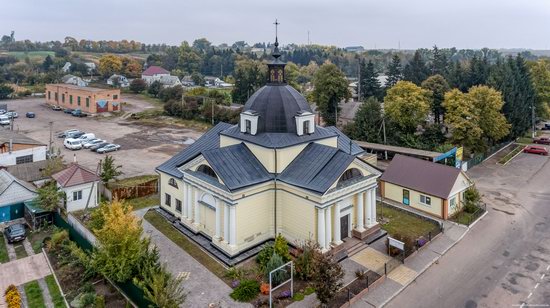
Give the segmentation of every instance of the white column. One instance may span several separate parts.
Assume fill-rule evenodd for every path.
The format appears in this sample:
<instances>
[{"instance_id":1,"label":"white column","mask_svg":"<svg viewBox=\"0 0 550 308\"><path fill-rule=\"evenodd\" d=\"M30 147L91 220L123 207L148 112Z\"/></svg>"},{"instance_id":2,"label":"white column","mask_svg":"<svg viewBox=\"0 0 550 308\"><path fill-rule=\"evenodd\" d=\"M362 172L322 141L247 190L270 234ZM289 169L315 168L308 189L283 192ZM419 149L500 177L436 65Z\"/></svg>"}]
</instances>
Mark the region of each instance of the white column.
<instances>
[{"instance_id":1,"label":"white column","mask_svg":"<svg viewBox=\"0 0 550 308\"><path fill-rule=\"evenodd\" d=\"M188 205L187 198L187 190L188 184L184 182L183 185L183 194L182 207L183 205L182 212L182 218L188 217L187 216L187 203Z\"/></svg>"},{"instance_id":2,"label":"white column","mask_svg":"<svg viewBox=\"0 0 550 308\"><path fill-rule=\"evenodd\" d=\"M366 208L367 216L367 225L368 227L372 226L373 222L372 215L372 198L371 194L372 190L368 189L366 193L366 200L367 204Z\"/></svg>"},{"instance_id":3,"label":"white column","mask_svg":"<svg viewBox=\"0 0 550 308\"><path fill-rule=\"evenodd\" d=\"M195 188L194 190L195 192L194 197L194 223L195 225L199 225L200 221L200 206L199 201L200 197L200 193L199 189Z\"/></svg>"},{"instance_id":4,"label":"white column","mask_svg":"<svg viewBox=\"0 0 550 308\"><path fill-rule=\"evenodd\" d=\"M327 248L329 247L332 241L332 226L331 211L332 207L328 207L326 210L325 218L326 224L326 228L325 232L326 238L325 242Z\"/></svg>"},{"instance_id":5,"label":"white column","mask_svg":"<svg viewBox=\"0 0 550 308\"><path fill-rule=\"evenodd\" d=\"M236 244L236 209L235 205L231 205L233 206L230 206L230 238L229 243L231 246L235 246Z\"/></svg>"},{"instance_id":6,"label":"white column","mask_svg":"<svg viewBox=\"0 0 550 308\"><path fill-rule=\"evenodd\" d=\"M187 218L188 220L192 220L192 200L193 188L189 183L187 186L187 192L186 196L187 204Z\"/></svg>"},{"instance_id":7,"label":"white column","mask_svg":"<svg viewBox=\"0 0 550 308\"><path fill-rule=\"evenodd\" d=\"M341 235L340 214L340 205L338 202L334 204L334 245L338 245L342 243L341 239Z\"/></svg>"},{"instance_id":8,"label":"white column","mask_svg":"<svg viewBox=\"0 0 550 308\"><path fill-rule=\"evenodd\" d=\"M220 199L219 201L216 197L215 200L215 224L215 237L216 239L220 239L221 235L221 208Z\"/></svg>"},{"instance_id":9,"label":"white column","mask_svg":"<svg viewBox=\"0 0 550 308\"><path fill-rule=\"evenodd\" d=\"M377 219L376 214L377 216L376 207L377 202L376 197L376 188L373 188L372 191L372 218L373 224L377 224Z\"/></svg>"},{"instance_id":10,"label":"white column","mask_svg":"<svg viewBox=\"0 0 550 308\"><path fill-rule=\"evenodd\" d=\"M222 201L224 204L224 238L225 242L229 244L230 233L229 230L230 221L229 216L230 211L228 203Z\"/></svg>"},{"instance_id":11,"label":"white column","mask_svg":"<svg viewBox=\"0 0 550 308\"><path fill-rule=\"evenodd\" d=\"M325 216L324 209L317 208L318 220L317 226L318 238L318 242L322 250L326 247L325 242L326 238L325 237Z\"/></svg>"},{"instance_id":12,"label":"white column","mask_svg":"<svg viewBox=\"0 0 550 308\"><path fill-rule=\"evenodd\" d=\"M363 193L358 193L357 196L357 207L356 230L362 233L365 229L364 228L364 198Z\"/></svg>"}]
</instances>

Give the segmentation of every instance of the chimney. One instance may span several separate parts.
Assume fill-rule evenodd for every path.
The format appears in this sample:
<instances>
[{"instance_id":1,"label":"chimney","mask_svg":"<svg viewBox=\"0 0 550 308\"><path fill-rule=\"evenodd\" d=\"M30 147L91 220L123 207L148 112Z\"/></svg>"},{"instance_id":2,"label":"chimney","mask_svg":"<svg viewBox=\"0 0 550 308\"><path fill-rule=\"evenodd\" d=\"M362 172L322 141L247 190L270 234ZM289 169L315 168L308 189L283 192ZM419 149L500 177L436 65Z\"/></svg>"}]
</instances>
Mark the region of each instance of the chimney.
<instances>
[{"instance_id":1,"label":"chimney","mask_svg":"<svg viewBox=\"0 0 550 308\"><path fill-rule=\"evenodd\" d=\"M13 148L13 139L10 138L9 143L9 152L11 155Z\"/></svg>"}]
</instances>

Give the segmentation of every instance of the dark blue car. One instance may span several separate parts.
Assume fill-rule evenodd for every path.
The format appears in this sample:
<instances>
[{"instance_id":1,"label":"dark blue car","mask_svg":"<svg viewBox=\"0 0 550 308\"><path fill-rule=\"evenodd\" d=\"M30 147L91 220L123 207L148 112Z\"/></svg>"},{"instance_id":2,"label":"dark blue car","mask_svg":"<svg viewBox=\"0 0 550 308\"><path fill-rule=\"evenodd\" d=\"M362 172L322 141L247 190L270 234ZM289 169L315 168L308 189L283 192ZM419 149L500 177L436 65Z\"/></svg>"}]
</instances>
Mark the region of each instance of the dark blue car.
<instances>
[{"instance_id":1,"label":"dark blue car","mask_svg":"<svg viewBox=\"0 0 550 308\"><path fill-rule=\"evenodd\" d=\"M21 224L14 224L4 229L4 234L9 244L10 243L21 241L25 239L26 237L26 230L25 225Z\"/></svg>"},{"instance_id":2,"label":"dark blue car","mask_svg":"<svg viewBox=\"0 0 550 308\"><path fill-rule=\"evenodd\" d=\"M27 112L26 115L27 118L35 118L36 116L37 115L33 112Z\"/></svg>"}]
</instances>

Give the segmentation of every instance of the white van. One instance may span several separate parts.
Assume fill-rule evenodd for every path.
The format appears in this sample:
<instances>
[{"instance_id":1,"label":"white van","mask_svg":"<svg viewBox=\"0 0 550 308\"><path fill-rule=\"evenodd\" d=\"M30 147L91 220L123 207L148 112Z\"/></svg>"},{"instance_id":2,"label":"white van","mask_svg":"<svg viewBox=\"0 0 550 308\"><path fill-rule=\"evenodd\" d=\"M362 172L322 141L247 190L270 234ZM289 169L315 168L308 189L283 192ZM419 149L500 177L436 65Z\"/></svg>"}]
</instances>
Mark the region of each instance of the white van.
<instances>
[{"instance_id":1,"label":"white van","mask_svg":"<svg viewBox=\"0 0 550 308\"><path fill-rule=\"evenodd\" d=\"M64 146L68 149L74 150L78 150L82 149L82 141L78 139L68 138L64 140Z\"/></svg>"},{"instance_id":2,"label":"white van","mask_svg":"<svg viewBox=\"0 0 550 308\"><path fill-rule=\"evenodd\" d=\"M10 125L11 121L9 117L4 115L0 115L0 125Z\"/></svg>"},{"instance_id":3,"label":"white van","mask_svg":"<svg viewBox=\"0 0 550 308\"><path fill-rule=\"evenodd\" d=\"M82 143L85 143L90 140L95 139L95 134L91 133L88 133L84 134L77 139L82 141Z\"/></svg>"}]
</instances>

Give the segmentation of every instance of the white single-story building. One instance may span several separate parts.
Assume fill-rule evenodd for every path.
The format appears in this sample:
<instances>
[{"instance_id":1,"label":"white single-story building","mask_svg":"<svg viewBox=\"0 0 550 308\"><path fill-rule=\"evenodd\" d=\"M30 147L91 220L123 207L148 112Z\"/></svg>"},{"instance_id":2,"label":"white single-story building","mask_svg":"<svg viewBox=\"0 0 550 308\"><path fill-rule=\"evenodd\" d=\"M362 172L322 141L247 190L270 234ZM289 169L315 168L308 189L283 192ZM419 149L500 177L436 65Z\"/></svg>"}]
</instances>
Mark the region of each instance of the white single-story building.
<instances>
[{"instance_id":1,"label":"white single-story building","mask_svg":"<svg viewBox=\"0 0 550 308\"><path fill-rule=\"evenodd\" d=\"M24 202L35 199L37 195L35 189L29 184L16 178L4 169L0 169L0 224L13 220L24 217Z\"/></svg>"},{"instance_id":2,"label":"white single-story building","mask_svg":"<svg viewBox=\"0 0 550 308\"><path fill-rule=\"evenodd\" d=\"M142 74L142 78L147 84L148 85L152 84L155 81L160 80L161 77L166 76L170 76L170 72L163 68L158 66L149 66Z\"/></svg>"},{"instance_id":3,"label":"white single-story building","mask_svg":"<svg viewBox=\"0 0 550 308\"><path fill-rule=\"evenodd\" d=\"M65 205L67 212L71 212L83 209L87 207L90 208L98 206L98 187L100 179L95 173L75 163L73 163L67 168L57 173L52 175L52 177L57 183L60 190L64 192L66 196Z\"/></svg>"},{"instance_id":4,"label":"white single-story building","mask_svg":"<svg viewBox=\"0 0 550 308\"><path fill-rule=\"evenodd\" d=\"M123 75L114 74L108 78L107 83L108 85L115 86L115 85L119 87L124 88L129 87L130 83L127 77L123 76Z\"/></svg>"},{"instance_id":5,"label":"white single-story building","mask_svg":"<svg viewBox=\"0 0 550 308\"><path fill-rule=\"evenodd\" d=\"M8 130L0 130L0 166L9 166L46 160L47 145L21 134Z\"/></svg>"}]
</instances>

